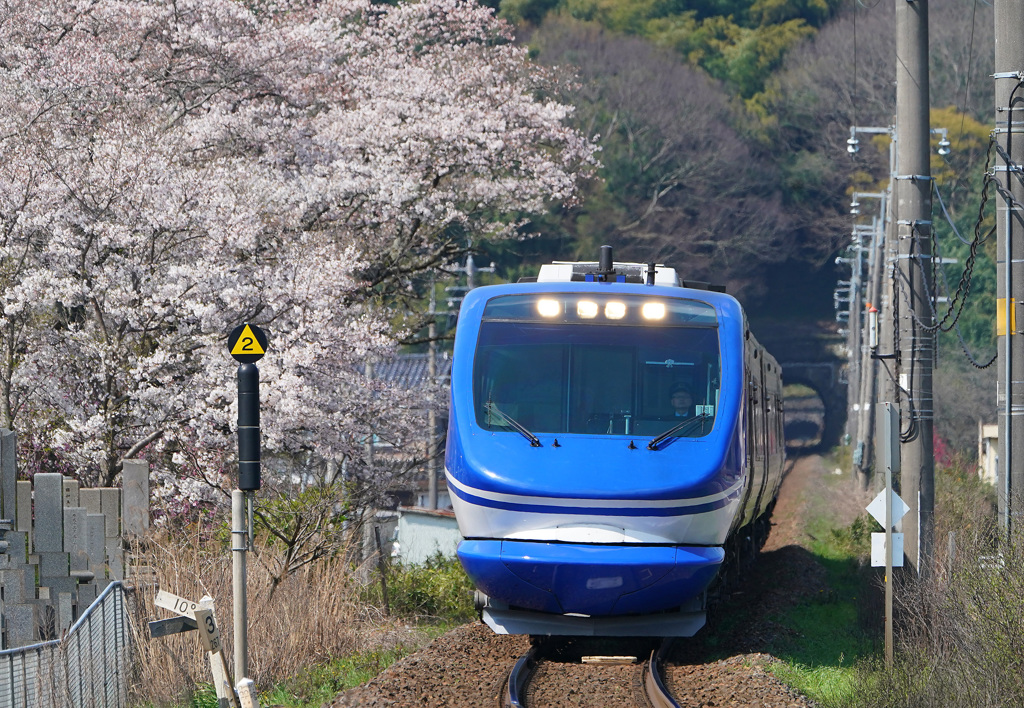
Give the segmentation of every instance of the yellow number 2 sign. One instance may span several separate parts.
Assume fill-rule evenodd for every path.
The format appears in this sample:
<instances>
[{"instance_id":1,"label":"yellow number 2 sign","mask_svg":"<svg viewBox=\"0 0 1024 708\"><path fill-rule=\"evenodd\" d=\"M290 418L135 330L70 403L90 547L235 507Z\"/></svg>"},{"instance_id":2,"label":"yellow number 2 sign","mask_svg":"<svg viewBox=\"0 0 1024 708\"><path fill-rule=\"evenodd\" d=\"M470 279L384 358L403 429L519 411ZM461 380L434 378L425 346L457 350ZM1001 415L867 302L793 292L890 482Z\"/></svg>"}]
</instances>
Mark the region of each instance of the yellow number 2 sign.
<instances>
[{"instance_id":1,"label":"yellow number 2 sign","mask_svg":"<svg viewBox=\"0 0 1024 708\"><path fill-rule=\"evenodd\" d=\"M233 329L228 338L228 346L231 356L240 363L255 363L264 356L268 347L268 339L264 331L258 326L247 323Z\"/></svg>"}]
</instances>

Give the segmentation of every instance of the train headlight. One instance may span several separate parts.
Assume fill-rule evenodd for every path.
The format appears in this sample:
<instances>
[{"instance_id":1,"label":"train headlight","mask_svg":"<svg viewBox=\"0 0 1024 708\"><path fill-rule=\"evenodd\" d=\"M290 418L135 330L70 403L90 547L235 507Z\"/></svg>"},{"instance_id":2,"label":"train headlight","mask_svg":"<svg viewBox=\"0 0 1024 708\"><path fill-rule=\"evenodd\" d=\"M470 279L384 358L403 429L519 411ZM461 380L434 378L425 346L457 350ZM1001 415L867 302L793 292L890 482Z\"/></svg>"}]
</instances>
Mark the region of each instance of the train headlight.
<instances>
[{"instance_id":1,"label":"train headlight","mask_svg":"<svg viewBox=\"0 0 1024 708\"><path fill-rule=\"evenodd\" d=\"M597 316L599 309L598 305L595 301L582 300L577 303L577 314L580 318L587 319L592 319Z\"/></svg>"},{"instance_id":2,"label":"train headlight","mask_svg":"<svg viewBox=\"0 0 1024 708\"><path fill-rule=\"evenodd\" d=\"M561 312L561 305L558 300L544 298L537 301L537 309L539 314L544 317L557 317Z\"/></svg>"},{"instance_id":3,"label":"train headlight","mask_svg":"<svg viewBox=\"0 0 1024 708\"><path fill-rule=\"evenodd\" d=\"M608 301L605 306L605 315L608 319L615 320L622 319L626 313L626 307L625 303L618 301Z\"/></svg>"},{"instance_id":4,"label":"train headlight","mask_svg":"<svg viewBox=\"0 0 1024 708\"><path fill-rule=\"evenodd\" d=\"M665 318L666 312L666 307L664 303L658 302L648 302L643 304L641 311L643 317L648 320L661 320Z\"/></svg>"}]
</instances>

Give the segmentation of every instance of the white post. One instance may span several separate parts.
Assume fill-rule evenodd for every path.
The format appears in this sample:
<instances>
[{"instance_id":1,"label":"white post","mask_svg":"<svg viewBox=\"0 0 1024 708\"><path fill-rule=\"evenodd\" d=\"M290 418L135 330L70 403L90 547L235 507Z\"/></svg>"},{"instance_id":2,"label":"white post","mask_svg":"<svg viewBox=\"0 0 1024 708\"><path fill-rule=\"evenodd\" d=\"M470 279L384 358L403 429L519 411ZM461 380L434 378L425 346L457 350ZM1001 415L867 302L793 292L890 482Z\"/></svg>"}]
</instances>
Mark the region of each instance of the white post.
<instances>
[{"instance_id":1,"label":"white post","mask_svg":"<svg viewBox=\"0 0 1024 708\"><path fill-rule=\"evenodd\" d=\"M220 708L240 708L238 700L233 688L230 672L223 651L219 627L216 622L212 598L205 596L199 603L200 609L195 610L192 615L196 621L201 642L206 650L210 665L218 698L218 704Z\"/></svg>"},{"instance_id":2,"label":"white post","mask_svg":"<svg viewBox=\"0 0 1024 708\"><path fill-rule=\"evenodd\" d=\"M248 547L247 519L245 505L245 492L237 489L232 491L232 523L233 591L234 664L235 676L239 679L248 678L247 615L247 601L246 554Z\"/></svg>"},{"instance_id":3,"label":"white post","mask_svg":"<svg viewBox=\"0 0 1024 708\"><path fill-rule=\"evenodd\" d=\"M890 402L884 403L882 444L883 448L882 462L885 473L885 588L885 651L886 665L891 668L893 659L893 548L893 500L892 479L894 473L899 473L901 465L899 436L900 426L898 409Z\"/></svg>"}]
</instances>

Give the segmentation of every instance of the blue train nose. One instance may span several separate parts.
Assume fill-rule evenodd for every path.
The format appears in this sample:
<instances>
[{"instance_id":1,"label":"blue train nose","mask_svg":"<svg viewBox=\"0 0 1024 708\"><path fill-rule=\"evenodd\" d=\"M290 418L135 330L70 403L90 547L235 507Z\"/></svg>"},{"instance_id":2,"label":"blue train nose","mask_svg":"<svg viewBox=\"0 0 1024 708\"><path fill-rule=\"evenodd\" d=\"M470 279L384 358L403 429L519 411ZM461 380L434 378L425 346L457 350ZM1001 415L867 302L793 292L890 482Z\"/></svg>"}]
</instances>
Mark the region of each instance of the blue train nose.
<instances>
[{"instance_id":1,"label":"blue train nose","mask_svg":"<svg viewBox=\"0 0 1024 708\"><path fill-rule=\"evenodd\" d=\"M611 546L520 541L468 540L459 544L458 555L467 572L477 586L491 597L525 609L559 614L610 615L655 612L675 608L703 592L714 577L724 558L724 550L716 547L636 546Z\"/></svg>"}]
</instances>

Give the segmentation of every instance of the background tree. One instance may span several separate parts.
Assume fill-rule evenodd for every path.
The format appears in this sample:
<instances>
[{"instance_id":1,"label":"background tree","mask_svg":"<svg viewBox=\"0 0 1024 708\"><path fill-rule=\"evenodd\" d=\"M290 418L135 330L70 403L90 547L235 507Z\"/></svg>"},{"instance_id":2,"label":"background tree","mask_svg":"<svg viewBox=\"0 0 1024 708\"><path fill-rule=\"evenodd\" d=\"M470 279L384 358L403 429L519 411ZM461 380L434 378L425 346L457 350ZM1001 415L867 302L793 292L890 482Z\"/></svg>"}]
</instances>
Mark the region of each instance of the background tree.
<instances>
[{"instance_id":1,"label":"background tree","mask_svg":"<svg viewBox=\"0 0 1024 708\"><path fill-rule=\"evenodd\" d=\"M388 7L358 1L246 7L229 0L198 0L139 4L101 0L85 5L53 0L46 3L5 3L0 9L0 95L5 161L0 200L7 239L3 260L4 349L10 352L4 399L27 444L91 482L111 483L125 457L144 452L197 480L196 489L224 481L233 447L234 367L225 350L224 335L242 320L262 324L271 334L271 348L261 365L264 443L269 457L341 459L350 477L380 491L387 482L384 465L369 466L363 451L374 433L400 446L411 438L419 422L406 395L364 377L364 362L394 349L393 313L420 275L443 265L465 248L465 234L501 239L515 233L518 216L575 196L577 173L592 164L592 145L565 123L572 109L550 98L549 79L510 39L507 26L477 4L443 0Z\"/></svg>"},{"instance_id":2,"label":"background tree","mask_svg":"<svg viewBox=\"0 0 1024 708\"><path fill-rule=\"evenodd\" d=\"M792 248L769 161L730 124L734 118L726 95L716 81L682 63L672 52L655 47L641 39L612 34L591 23L586 24L563 18L551 18L532 38L541 62L578 67L577 119L583 133L600 135L603 182L590 184L587 198L572 218L571 228L592 258L601 242L615 243L637 260L681 264L685 277L728 283L734 293L758 282L760 271L788 254Z\"/></svg>"}]
</instances>

